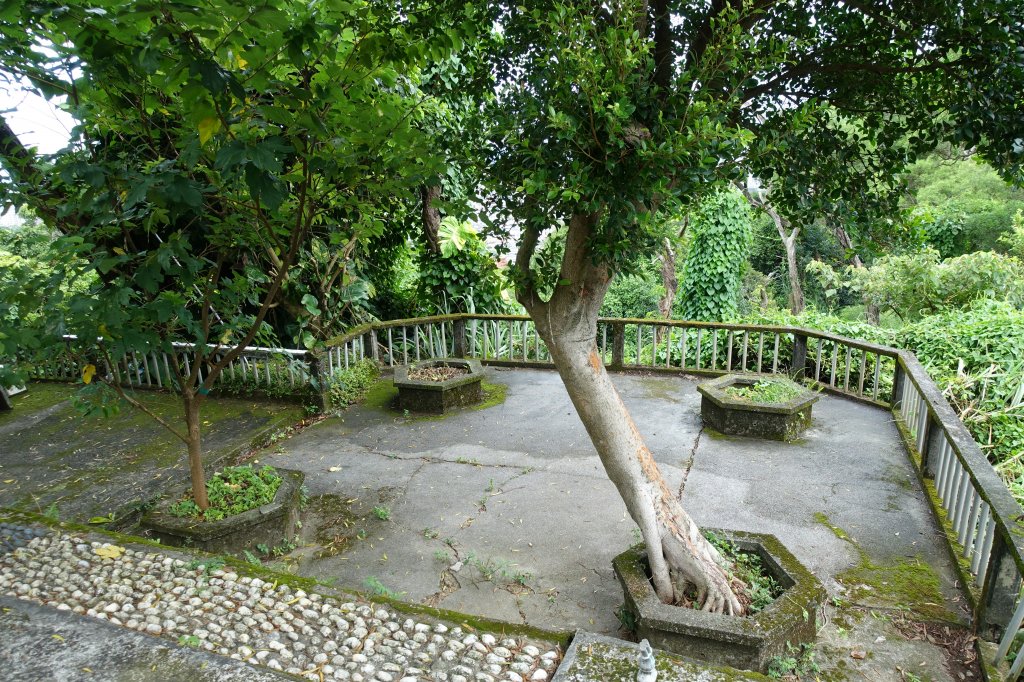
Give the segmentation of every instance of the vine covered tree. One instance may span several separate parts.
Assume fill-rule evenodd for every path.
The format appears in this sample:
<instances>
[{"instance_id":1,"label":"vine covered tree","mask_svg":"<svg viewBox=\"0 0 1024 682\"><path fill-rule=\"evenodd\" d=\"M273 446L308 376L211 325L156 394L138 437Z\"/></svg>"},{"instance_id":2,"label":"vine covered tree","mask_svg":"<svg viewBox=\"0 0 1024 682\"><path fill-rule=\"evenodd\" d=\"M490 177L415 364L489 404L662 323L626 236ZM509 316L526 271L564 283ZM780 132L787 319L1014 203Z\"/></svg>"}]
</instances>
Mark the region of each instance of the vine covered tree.
<instances>
[{"instance_id":1,"label":"vine covered tree","mask_svg":"<svg viewBox=\"0 0 1024 682\"><path fill-rule=\"evenodd\" d=\"M748 173L773 180L773 200L791 211L813 211L856 196L877 174L893 173L943 139L975 146L1005 174L1021 174L1023 114L1016 94L1024 89L1024 56L1016 49L1024 37L1024 11L1016 1L934 2L777 3L770 0L650 1L630 0L590 5L530 0L492 6L498 44L491 54L498 94L483 111L493 125L490 191L502 225L516 225L516 277L518 297L535 322L607 472L644 536L655 590L666 603L693 587L704 610L732 613L744 611L716 554L669 488L605 370L595 344L597 314L612 277L640 253L654 255L660 244L658 224L680 202L694 207L725 184L743 181ZM555 281L544 281L532 258L546 231L562 227L567 231ZM895 207L887 192L861 203L862 218ZM816 170L823 159L831 160L828 174ZM857 127L843 124L844 117L856 117Z\"/></svg>"}]
</instances>

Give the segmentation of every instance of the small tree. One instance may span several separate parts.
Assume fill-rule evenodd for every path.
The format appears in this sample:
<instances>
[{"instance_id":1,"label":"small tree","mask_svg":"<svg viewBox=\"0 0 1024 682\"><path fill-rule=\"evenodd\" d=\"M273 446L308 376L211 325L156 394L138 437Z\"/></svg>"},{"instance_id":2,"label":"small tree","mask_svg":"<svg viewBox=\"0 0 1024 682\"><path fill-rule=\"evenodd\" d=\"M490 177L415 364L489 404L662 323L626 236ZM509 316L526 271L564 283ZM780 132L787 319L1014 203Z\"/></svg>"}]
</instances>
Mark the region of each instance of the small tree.
<instances>
[{"instance_id":1,"label":"small tree","mask_svg":"<svg viewBox=\"0 0 1024 682\"><path fill-rule=\"evenodd\" d=\"M324 235L331 247L353 244L383 231L385 222L375 199L413 187L428 152L412 122L433 103L415 89L415 68L426 52L398 10L343 3L270 1L251 6L223 0L200 3L126 3L102 0L87 7L25 1L6 7L4 21L19 22L25 32L2 34L0 56L6 74L30 80L44 96L66 96L67 108L79 121L70 147L49 159L24 147L6 124L0 126L0 157L8 174L2 188L7 203L27 204L63 235L53 246L79 267L99 274L97 285L70 301L68 331L79 335L75 350L83 358L82 377L95 397L100 385L157 419L187 445L194 500L201 509L208 507L202 462L200 407L222 372L255 340L266 337L268 312L277 305L295 261L313 233ZM123 389L112 369L116 356L167 352L174 386L184 404L185 432L158 417ZM0 356L13 356L27 334L14 326L0 333ZM431 49L443 55L456 41L439 31ZM300 303L312 313L321 302L307 293ZM188 352L175 351L173 341L190 341ZM66 267L55 282L74 274Z\"/></svg>"},{"instance_id":2,"label":"small tree","mask_svg":"<svg viewBox=\"0 0 1024 682\"><path fill-rule=\"evenodd\" d=\"M492 57L501 84L487 114L494 122L491 192L506 224L518 226L518 297L534 320L607 472L644 536L655 590L668 603L693 586L704 610L733 613L744 611L716 554L666 483L605 370L596 346L597 314L613 275L638 255L656 250L660 215L679 201L692 206L724 184L754 176L783 180L773 191L782 205L806 210L857 194L876 173L891 173L941 138L968 139L1006 170L1019 173L1024 119L1015 96L1024 86L1020 45L1022 26L1019 3L791 3L722 1L679 3L625 1L602 5L526 2L494 6L499 42ZM543 282L531 259L546 230L567 229L557 280ZM836 160L831 175L814 172L822 157ZM836 112L861 122L855 130L842 123ZM883 196L875 209L891 207ZM803 201L813 178L815 192Z\"/></svg>"}]
</instances>

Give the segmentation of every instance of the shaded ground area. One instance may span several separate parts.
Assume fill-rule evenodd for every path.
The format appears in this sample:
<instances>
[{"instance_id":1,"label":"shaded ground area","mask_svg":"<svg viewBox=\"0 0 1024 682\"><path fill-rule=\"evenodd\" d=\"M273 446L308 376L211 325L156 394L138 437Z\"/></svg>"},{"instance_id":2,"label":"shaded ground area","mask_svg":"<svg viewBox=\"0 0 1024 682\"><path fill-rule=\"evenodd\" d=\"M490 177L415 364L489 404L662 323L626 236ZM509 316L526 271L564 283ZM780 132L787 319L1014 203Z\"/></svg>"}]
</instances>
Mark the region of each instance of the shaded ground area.
<instances>
[{"instance_id":1,"label":"shaded ground area","mask_svg":"<svg viewBox=\"0 0 1024 682\"><path fill-rule=\"evenodd\" d=\"M638 540L637 530L601 466L555 372L489 368L489 381L507 386L507 399L486 409L465 411L443 418L416 418L389 409L387 384L378 385L365 404L315 426L260 457L265 462L305 470L313 502L304 546L284 559L293 571L361 589L373 589L448 609L551 628L618 633L621 592L611 570L611 558ZM946 548L887 411L825 395L814 409L814 423L801 442L787 444L726 437L702 429L694 379L621 375L613 378L670 483L699 524L774 533L824 582L832 600L820 615L816 657L825 675L848 679L911 680L970 679L971 668L957 667L972 656L969 639L958 626L967 620Z\"/></svg>"},{"instance_id":2,"label":"shaded ground area","mask_svg":"<svg viewBox=\"0 0 1024 682\"><path fill-rule=\"evenodd\" d=\"M160 494L171 482L184 480L187 475L185 445L148 416L128 407L114 418L84 417L71 405L76 386L54 383L35 383L28 391L13 397L14 411L0 412L0 505L42 513L53 508L62 519L82 521L114 513L117 517ZM252 443L255 438L266 431L290 425L302 417L301 407L245 400L220 398L208 400L203 406L204 446L209 465ZM136 396L160 416L180 426L183 422L180 403L172 394L141 390Z\"/></svg>"}]
</instances>

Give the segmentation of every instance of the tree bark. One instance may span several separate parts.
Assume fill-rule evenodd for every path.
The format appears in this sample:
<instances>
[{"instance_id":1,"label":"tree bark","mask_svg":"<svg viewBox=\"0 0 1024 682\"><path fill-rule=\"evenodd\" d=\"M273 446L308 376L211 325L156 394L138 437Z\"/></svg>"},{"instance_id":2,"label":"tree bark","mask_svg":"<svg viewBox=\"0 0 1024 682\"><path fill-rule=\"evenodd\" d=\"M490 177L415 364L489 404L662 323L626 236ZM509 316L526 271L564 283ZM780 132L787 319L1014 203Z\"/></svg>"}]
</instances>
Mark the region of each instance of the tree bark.
<instances>
[{"instance_id":1,"label":"tree bark","mask_svg":"<svg viewBox=\"0 0 1024 682\"><path fill-rule=\"evenodd\" d=\"M737 598L719 556L667 486L658 467L604 367L596 345L597 315L612 277L606 266L595 265L587 246L597 215L574 215L570 221L560 276L560 284L548 302L542 302L527 283L519 292L519 298L532 317L608 475L643 534L654 586L661 600L669 604L680 600L689 585L693 587L702 610L739 615L745 610ZM529 259L520 254L520 262Z\"/></svg>"},{"instance_id":2,"label":"tree bark","mask_svg":"<svg viewBox=\"0 0 1024 682\"><path fill-rule=\"evenodd\" d=\"M791 312L795 315L800 314L805 308L805 300L800 279L796 254L796 242L800 231L799 227L790 228L789 224L776 210L766 203L759 205L772 219L782 240L786 255L788 279L790 287L789 305Z\"/></svg>"},{"instance_id":3,"label":"tree bark","mask_svg":"<svg viewBox=\"0 0 1024 682\"><path fill-rule=\"evenodd\" d=\"M187 431L187 446L189 466L193 497L196 504L202 511L210 507L205 484L205 474L202 459L200 418L200 405L201 397L192 394L186 388L182 393Z\"/></svg>"},{"instance_id":4,"label":"tree bark","mask_svg":"<svg viewBox=\"0 0 1024 682\"><path fill-rule=\"evenodd\" d=\"M852 266L857 269L865 267L858 254L853 249L852 240L841 224L834 223L831 227L841 247L850 254L850 258ZM870 303L865 303L865 318L868 323L878 327L880 323L880 312L878 306Z\"/></svg>"},{"instance_id":5,"label":"tree bark","mask_svg":"<svg viewBox=\"0 0 1024 682\"><path fill-rule=\"evenodd\" d=\"M439 209L432 203L440 197L442 187L438 185L424 185L419 188L422 205L422 221L424 240L430 252L436 254L440 252L439 231L441 220Z\"/></svg>"},{"instance_id":6,"label":"tree bark","mask_svg":"<svg viewBox=\"0 0 1024 682\"><path fill-rule=\"evenodd\" d=\"M673 303L678 289L678 279L676 273L676 253L669 238L665 238L663 245L663 250L660 256L661 265L660 269L662 281L665 292L658 304L659 313L663 319L671 319Z\"/></svg>"}]
</instances>

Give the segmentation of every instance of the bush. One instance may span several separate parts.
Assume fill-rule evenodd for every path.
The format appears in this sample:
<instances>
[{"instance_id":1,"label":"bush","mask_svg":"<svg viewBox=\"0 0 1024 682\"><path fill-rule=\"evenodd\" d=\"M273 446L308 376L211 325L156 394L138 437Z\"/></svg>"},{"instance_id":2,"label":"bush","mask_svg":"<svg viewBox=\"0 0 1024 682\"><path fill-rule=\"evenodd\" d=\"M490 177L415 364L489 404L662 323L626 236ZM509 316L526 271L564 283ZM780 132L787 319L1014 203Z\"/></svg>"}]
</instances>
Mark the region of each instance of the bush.
<instances>
[{"instance_id":1,"label":"bush","mask_svg":"<svg viewBox=\"0 0 1024 682\"><path fill-rule=\"evenodd\" d=\"M680 287L681 311L685 320L721 321L737 314L743 271L749 255L752 230L749 205L738 191L721 191L705 200L695 215L692 228L692 238L686 259L684 276Z\"/></svg>"},{"instance_id":2,"label":"bush","mask_svg":"<svg viewBox=\"0 0 1024 682\"><path fill-rule=\"evenodd\" d=\"M911 321L945 310L969 307L975 300L988 299L1006 301L1017 307L1024 305L1024 265L1016 258L992 252L975 252L942 261L934 249L927 249L916 253L880 258L873 267L850 269L847 273L850 286L862 293L866 303L876 304L880 309L894 310L903 321Z\"/></svg>"},{"instance_id":3,"label":"bush","mask_svg":"<svg viewBox=\"0 0 1024 682\"><path fill-rule=\"evenodd\" d=\"M954 310L926 318L899 331L898 343L914 352L944 392L976 439L1018 498L1024 499L1024 368L1024 313L1005 303L982 302L966 310Z\"/></svg>"},{"instance_id":4,"label":"bush","mask_svg":"<svg viewBox=\"0 0 1024 682\"><path fill-rule=\"evenodd\" d=\"M336 409L341 409L358 401L365 393L368 388L374 384L379 375L379 369L376 363L371 360L367 359L351 365L348 369L337 371L328 378L327 391L329 405Z\"/></svg>"}]
</instances>

